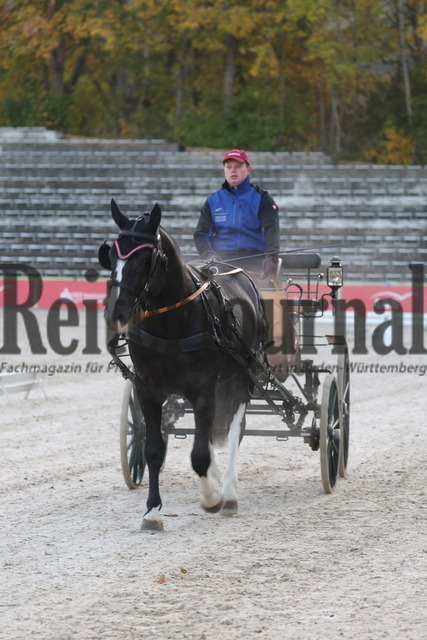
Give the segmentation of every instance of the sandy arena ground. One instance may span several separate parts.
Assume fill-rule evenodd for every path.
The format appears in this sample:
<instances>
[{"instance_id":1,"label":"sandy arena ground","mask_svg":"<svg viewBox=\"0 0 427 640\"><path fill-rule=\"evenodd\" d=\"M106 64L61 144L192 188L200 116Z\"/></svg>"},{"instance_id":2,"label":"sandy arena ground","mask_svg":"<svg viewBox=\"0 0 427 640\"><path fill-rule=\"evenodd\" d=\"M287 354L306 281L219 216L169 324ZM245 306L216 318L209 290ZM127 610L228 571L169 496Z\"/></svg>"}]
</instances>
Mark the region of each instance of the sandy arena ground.
<instances>
[{"instance_id":1,"label":"sandy arena ground","mask_svg":"<svg viewBox=\"0 0 427 640\"><path fill-rule=\"evenodd\" d=\"M369 354L351 356L361 371L367 364L399 364L400 373L353 372L352 377L351 443L348 477L339 481L333 495L324 494L321 483L319 455L298 439L280 443L272 438L245 438L241 446L239 464L239 514L231 519L205 514L198 504L198 481L189 464L191 440L170 440L166 465L161 477L165 533L141 533L140 524L145 508L146 486L131 492L125 485L120 471L118 426L124 379L106 369L109 355L84 356L80 349L63 359L50 351L45 356L17 355L0 357L5 362L67 363L82 364L82 372L57 374L43 377L48 400L37 390L26 400L14 394L9 405L0 395L1 488L0 503L1 532L0 637L9 640L93 640L249 640L256 637L268 640L376 640L382 638L401 640L424 640L427 636L427 449L426 406L427 376L408 368L427 364L426 356ZM280 426L278 417L249 418L249 427L257 420ZM193 417L187 416L179 425L190 425ZM221 451L218 460L223 469L224 455Z\"/></svg>"}]
</instances>

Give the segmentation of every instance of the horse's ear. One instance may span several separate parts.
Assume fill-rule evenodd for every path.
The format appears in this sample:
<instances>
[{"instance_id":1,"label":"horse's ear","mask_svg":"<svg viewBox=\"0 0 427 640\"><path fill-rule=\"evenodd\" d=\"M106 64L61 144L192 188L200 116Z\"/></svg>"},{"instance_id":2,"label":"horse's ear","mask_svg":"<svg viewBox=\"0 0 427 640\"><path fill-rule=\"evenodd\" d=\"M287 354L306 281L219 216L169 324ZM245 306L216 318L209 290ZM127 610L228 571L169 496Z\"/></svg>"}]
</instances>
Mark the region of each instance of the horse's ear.
<instances>
[{"instance_id":1,"label":"horse's ear","mask_svg":"<svg viewBox=\"0 0 427 640\"><path fill-rule=\"evenodd\" d=\"M120 210L117 204L113 198L111 200L111 210L112 216L117 225L121 230L129 220Z\"/></svg>"},{"instance_id":2,"label":"horse's ear","mask_svg":"<svg viewBox=\"0 0 427 640\"><path fill-rule=\"evenodd\" d=\"M100 247L98 253L98 259L101 266L106 269L110 271L112 270L112 267L110 259L109 254L111 248L106 241Z\"/></svg>"},{"instance_id":3,"label":"horse's ear","mask_svg":"<svg viewBox=\"0 0 427 640\"><path fill-rule=\"evenodd\" d=\"M154 235L155 235L160 224L161 218L161 208L157 202L153 207L149 217L148 230Z\"/></svg>"}]
</instances>

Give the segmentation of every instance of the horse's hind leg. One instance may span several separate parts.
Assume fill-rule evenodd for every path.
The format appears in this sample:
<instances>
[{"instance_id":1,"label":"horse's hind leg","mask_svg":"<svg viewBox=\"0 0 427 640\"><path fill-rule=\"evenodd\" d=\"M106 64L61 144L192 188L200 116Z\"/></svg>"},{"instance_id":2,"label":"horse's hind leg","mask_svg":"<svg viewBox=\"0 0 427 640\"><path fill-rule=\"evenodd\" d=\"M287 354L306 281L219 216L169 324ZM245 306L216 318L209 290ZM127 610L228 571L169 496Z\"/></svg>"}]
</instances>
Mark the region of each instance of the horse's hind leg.
<instances>
[{"instance_id":1,"label":"horse's hind leg","mask_svg":"<svg viewBox=\"0 0 427 640\"><path fill-rule=\"evenodd\" d=\"M238 510L237 487L237 460L241 434L242 425L245 418L246 402L239 404L237 410L232 419L229 430L228 437L228 461L226 470L224 475L223 490L223 503L221 511L221 515L227 516L231 516L236 514Z\"/></svg>"}]
</instances>

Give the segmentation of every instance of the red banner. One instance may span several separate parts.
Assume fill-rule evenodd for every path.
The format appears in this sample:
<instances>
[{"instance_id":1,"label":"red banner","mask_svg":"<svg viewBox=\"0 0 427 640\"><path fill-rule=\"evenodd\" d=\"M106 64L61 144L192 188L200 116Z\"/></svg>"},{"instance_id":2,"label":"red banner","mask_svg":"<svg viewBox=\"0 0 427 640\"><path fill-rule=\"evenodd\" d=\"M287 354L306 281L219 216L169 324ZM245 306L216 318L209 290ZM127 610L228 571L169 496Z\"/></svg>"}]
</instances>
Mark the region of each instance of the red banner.
<instances>
[{"instance_id":1,"label":"red banner","mask_svg":"<svg viewBox=\"0 0 427 640\"><path fill-rule=\"evenodd\" d=\"M29 307L47 309L58 299L69 299L79 308L84 308L83 300L96 300L100 309L103 309L106 292L106 281L95 282L64 280L42 280L41 293L36 295L33 302L29 299L30 295L30 285L28 279L19 279L10 285L0 278L0 306L4 306L4 297L5 287L12 286L17 288L13 296L19 306L28 303ZM414 292L412 286L384 285L345 285L339 295L348 304L353 300L362 301L367 312L372 312L377 301L387 299L391 299L400 305L403 312L409 313L413 311L413 300ZM427 295L424 295L423 311L427 314ZM418 288L426 294L426 286ZM329 290L322 285L322 293Z\"/></svg>"}]
</instances>

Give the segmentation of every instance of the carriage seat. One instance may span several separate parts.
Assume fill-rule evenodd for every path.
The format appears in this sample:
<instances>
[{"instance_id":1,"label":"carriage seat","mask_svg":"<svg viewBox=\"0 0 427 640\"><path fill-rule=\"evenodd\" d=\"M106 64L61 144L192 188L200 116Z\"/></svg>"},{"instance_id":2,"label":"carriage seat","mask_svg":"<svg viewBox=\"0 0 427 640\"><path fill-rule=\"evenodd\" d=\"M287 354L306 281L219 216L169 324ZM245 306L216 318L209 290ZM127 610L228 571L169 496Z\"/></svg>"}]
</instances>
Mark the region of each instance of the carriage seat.
<instances>
[{"instance_id":1,"label":"carriage seat","mask_svg":"<svg viewBox=\"0 0 427 640\"><path fill-rule=\"evenodd\" d=\"M321 263L321 258L320 254L316 253L287 253L281 256L282 264L282 268L285 270L308 270L320 268L319 267Z\"/></svg>"}]
</instances>

